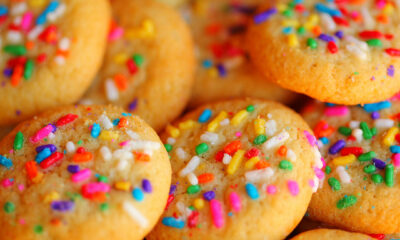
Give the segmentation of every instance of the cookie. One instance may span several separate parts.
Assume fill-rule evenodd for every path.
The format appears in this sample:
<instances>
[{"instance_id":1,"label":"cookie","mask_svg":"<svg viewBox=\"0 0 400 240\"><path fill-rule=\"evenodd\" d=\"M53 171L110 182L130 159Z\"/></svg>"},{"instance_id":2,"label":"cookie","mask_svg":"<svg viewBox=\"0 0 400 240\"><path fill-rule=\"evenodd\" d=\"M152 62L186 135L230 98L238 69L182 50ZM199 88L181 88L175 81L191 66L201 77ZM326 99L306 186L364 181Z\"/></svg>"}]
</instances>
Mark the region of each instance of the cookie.
<instances>
[{"instance_id":1,"label":"cookie","mask_svg":"<svg viewBox=\"0 0 400 240\"><path fill-rule=\"evenodd\" d=\"M9 125L20 121L51 107L73 103L80 99L89 86L101 63L106 43L106 39L110 17L110 8L107 0L64 0L22 1L0 0L0 94L1 98L0 105L0 125Z\"/></svg>"},{"instance_id":2,"label":"cookie","mask_svg":"<svg viewBox=\"0 0 400 240\"><path fill-rule=\"evenodd\" d=\"M10 132L11 132L13 128L11 127L5 126L7 127L0 127L0 140L4 137Z\"/></svg>"},{"instance_id":3,"label":"cookie","mask_svg":"<svg viewBox=\"0 0 400 240\"><path fill-rule=\"evenodd\" d=\"M75 107L71 106L50 111L20 124L5 138L0 143L0 207L0 234L4 239L23 240L38 239L102 239L141 240L152 228L165 207L171 178L171 169L167 154L155 132L140 118L124 112L118 107L107 106Z\"/></svg>"},{"instance_id":4,"label":"cookie","mask_svg":"<svg viewBox=\"0 0 400 240\"><path fill-rule=\"evenodd\" d=\"M400 68L400 31L397 27L400 23L400 7L398 1L375 1L371 0L331 1L327 2L317 0L301 1L275 0L267 3L253 18L246 40L253 62L266 77L283 87L312 97L325 102L350 105L362 103L372 103L388 99L400 90L400 76L397 72Z\"/></svg>"},{"instance_id":5,"label":"cookie","mask_svg":"<svg viewBox=\"0 0 400 240\"><path fill-rule=\"evenodd\" d=\"M399 124L400 102L397 98L388 101L351 107L347 106L317 103L306 108L303 115L305 119L314 130L314 134L318 139L321 153L326 162L324 180L319 190L313 196L308 212L313 219L338 227L352 231L368 233L387 234L400 232L400 204L397 197L400 193L400 176L399 172L400 162L400 146Z\"/></svg>"},{"instance_id":6,"label":"cookie","mask_svg":"<svg viewBox=\"0 0 400 240\"><path fill-rule=\"evenodd\" d=\"M112 0L114 21L111 25L109 36L109 41L104 62L96 81L84 98L83 103L95 103L99 104L110 103L120 106L141 117L158 131L180 114L188 101L193 82L194 66L194 50L189 29L177 12L163 4L151 0L147 1L137 0Z\"/></svg>"},{"instance_id":7,"label":"cookie","mask_svg":"<svg viewBox=\"0 0 400 240\"><path fill-rule=\"evenodd\" d=\"M198 0L187 4L182 10L183 14L188 20L193 33L196 47L198 65L195 77L195 83L192 96L190 102L190 106L193 107L213 101L227 99L231 99L237 97L254 97L279 101L285 103L290 103L295 99L296 95L289 91L283 89L272 83L265 81L264 77L259 73L249 61L246 50L243 43L245 31L253 13L261 0L247 0L241 1L221 0L217 1L209 0Z\"/></svg>"},{"instance_id":8,"label":"cookie","mask_svg":"<svg viewBox=\"0 0 400 240\"><path fill-rule=\"evenodd\" d=\"M370 237L370 236L358 233L346 232L346 231L331 229L316 229L318 230L313 230L302 233L291 239L294 240L321 240L319 239L328 240L374 240L375 238Z\"/></svg>"},{"instance_id":9,"label":"cookie","mask_svg":"<svg viewBox=\"0 0 400 240\"><path fill-rule=\"evenodd\" d=\"M184 3L187 0L157 0L160 2L164 3L173 7L177 7Z\"/></svg>"},{"instance_id":10,"label":"cookie","mask_svg":"<svg viewBox=\"0 0 400 240\"><path fill-rule=\"evenodd\" d=\"M295 112L278 103L252 99L238 99L205 105L189 113L172 125L167 126L166 131L161 137L170 156L173 174L168 203L162 218L147 238L148 240L165 239L282 239L292 231L304 215L313 191L317 188L318 181L313 170L323 166L315 143L315 139L310 133L309 127L305 123Z\"/></svg>"}]
</instances>

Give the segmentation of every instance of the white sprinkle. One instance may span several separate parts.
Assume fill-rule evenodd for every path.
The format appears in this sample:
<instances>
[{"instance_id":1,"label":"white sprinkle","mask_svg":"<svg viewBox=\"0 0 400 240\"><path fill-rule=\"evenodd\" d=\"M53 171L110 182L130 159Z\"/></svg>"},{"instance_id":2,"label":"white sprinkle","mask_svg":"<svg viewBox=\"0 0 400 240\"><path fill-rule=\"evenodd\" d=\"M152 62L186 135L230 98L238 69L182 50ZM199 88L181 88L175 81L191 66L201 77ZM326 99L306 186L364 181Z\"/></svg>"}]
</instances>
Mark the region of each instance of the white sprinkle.
<instances>
[{"instance_id":1,"label":"white sprinkle","mask_svg":"<svg viewBox=\"0 0 400 240\"><path fill-rule=\"evenodd\" d=\"M129 165L128 161L124 159L120 159L117 166L116 165L116 169L119 171L122 171L126 169L127 169L127 168Z\"/></svg>"},{"instance_id":2,"label":"white sprinkle","mask_svg":"<svg viewBox=\"0 0 400 240\"><path fill-rule=\"evenodd\" d=\"M232 158L229 154L224 153L222 161L224 164L229 164Z\"/></svg>"},{"instance_id":3,"label":"white sprinkle","mask_svg":"<svg viewBox=\"0 0 400 240\"><path fill-rule=\"evenodd\" d=\"M21 43L22 39L22 36L20 32L19 31L15 31L11 30L7 32L7 39L10 43L15 44Z\"/></svg>"},{"instance_id":4,"label":"white sprinkle","mask_svg":"<svg viewBox=\"0 0 400 240\"><path fill-rule=\"evenodd\" d=\"M68 141L66 145L67 154L68 153L75 153L76 147L75 149L75 145L72 141Z\"/></svg>"},{"instance_id":5,"label":"white sprinkle","mask_svg":"<svg viewBox=\"0 0 400 240\"><path fill-rule=\"evenodd\" d=\"M295 162L297 159L297 157L293 150L289 149L287 151L287 155L288 159L292 162Z\"/></svg>"},{"instance_id":6,"label":"white sprinkle","mask_svg":"<svg viewBox=\"0 0 400 240\"><path fill-rule=\"evenodd\" d=\"M177 151L175 151L179 159L183 159L182 160L187 158L188 156L188 154L183 150L184 149L180 147L175 150Z\"/></svg>"},{"instance_id":7,"label":"white sprinkle","mask_svg":"<svg viewBox=\"0 0 400 240\"><path fill-rule=\"evenodd\" d=\"M390 128L394 126L394 121L391 119L378 119L374 121L374 126L378 128Z\"/></svg>"},{"instance_id":8,"label":"white sprinkle","mask_svg":"<svg viewBox=\"0 0 400 240\"><path fill-rule=\"evenodd\" d=\"M224 61L223 65L224 65L226 69L231 70L232 70L238 67L243 64L244 60L243 57L239 56L240 57L235 57L228 60Z\"/></svg>"},{"instance_id":9,"label":"white sprinkle","mask_svg":"<svg viewBox=\"0 0 400 240\"><path fill-rule=\"evenodd\" d=\"M137 140L133 141L130 141L128 145L129 146L131 150L150 150L152 151L157 150L160 148L160 144L158 142L143 140Z\"/></svg>"},{"instance_id":10,"label":"white sprinkle","mask_svg":"<svg viewBox=\"0 0 400 240\"><path fill-rule=\"evenodd\" d=\"M44 29L43 25L36 25L28 34L28 39L30 40L34 40L41 34Z\"/></svg>"},{"instance_id":11,"label":"white sprinkle","mask_svg":"<svg viewBox=\"0 0 400 240\"><path fill-rule=\"evenodd\" d=\"M313 180L314 184L314 186L312 188L313 193L315 193L318 189L320 182L318 178L319 177L314 176Z\"/></svg>"},{"instance_id":12,"label":"white sprinkle","mask_svg":"<svg viewBox=\"0 0 400 240\"><path fill-rule=\"evenodd\" d=\"M117 88L113 80L111 79L107 79L105 82L105 86L106 96L109 101L115 101L119 99L119 93Z\"/></svg>"},{"instance_id":13,"label":"white sprinkle","mask_svg":"<svg viewBox=\"0 0 400 240\"><path fill-rule=\"evenodd\" d=\"M182 216L185 221L187 217L190 216L190 215L192 211L187 207L186 206L183 202L179 201L176 204L177 209Z\"/></svg>"},{"instance_id":14,"label":"white sprinkle","mask_svg":"<svg viewBox=\"0 0 400 240\"><path fill-rule=\"evenodd\" d=\"M66 5L63 3L61 4L60 4L56 10L48 14L47 13L46 19L50 22L55 22L59 17L63 15L66 9Z\"/></svg>"},{"instance_id":15,"label":"white sprinkle","mask_svg":"<svg viewBox=\"0 0 400 240\"><path fill-rule=\"evenodd\" d=\"M112 154L112 158L114 159L117 159L129 161L133 161L134 158L133 153L124 149L119 149L115 150Z\"/></svg>"},{"instance_id":16,"label":"white sprinkle","mask_svg":"<svg viewBox=\"0 0 400 240\"><path fill-rule=\"evenodd\" d=\"M102 146L100 149L100 153L102 157L105 161L107 161L111 160L112 156L112 154L110 150L107 146Z\"/></svg>"},{"instance_id":17,"label":"white sprinkle","mask_svg":"<svg viewBox=\"0 0 400 240\"><path fill-rule=\"evenodd\" d=\"M269 179L274 175L274 172L272 168L268 167L263 169L248 171L245 174L245 176L246 180L251 182L255 183L268 180Z\"/></svg>"},{"instance_id":18,"label":"white sprinkle","mask_svg":"<svg viewBox=\"0 0 400 240\"><path fill-rule=\"evenodd\" d=\"M220 126L225 126L230 124L230 120L227 118L226 118L220 122Z\"/></svg>"},{"instance_id":19,"label":"white sprinkle","mask_svg":"<svg viewBox=\"0 0 400 240\"><path fill-rule=\"evenodd\" d=\"M343 166L339 166L336 168L336 172L337 172L342 183L349 183L351 182L351 178L349 174L347 172Z\"/></svg>"},{"instance_id":20,"label":"white sprinkle","mask_svg":"<svg viewBox=\"0 0 400 240\"><path fill-rule=\"evenodd\" d=\"M363 17L363 21L365 28L371 29L375 27L375 22L369 11L368 7L367 6L363 6L361 9L361 14Z\"/></svg>"},{"instance_id":21,"label":"white sprinkle","mask_svg":"<svg viewBox=\"0 0 400 240\"><path fill-rule=\"evenodd\" d=\"M268 136L272 136L276 133L277 129L277 125L276 121L271 119L272 120L268 120L265 124L265 127L266 133Z\"/></svg>"},{"instance_id":22,"label":"white sprinkle","mask_svg":"<svg viewBox=\"0 0 400 240\"><path fill-rule=\"evenodd\" d=\"M191 185L197 185L198 183L198 179L194 173L192 172L190 172L187 176L187 178Z\"/></svg>"},{"instance_id":23,"label":"white sprinkle","mask_svg":"<svg viewBox=\"0 0 400 240\"><path fill-rule=\"evenodd\" d=\"M218 142L219 136L218 134L210 132L206 132L200 136L200 139L205 142L209 142L211 145L215 145Z\"/></svg>"},{"instance_id":24,"label":"white sprinkle","mask_svg":"<svg viewBox=\"0 0 400 240\"><path fill-rule=\"evenodd\" d=\"M263 148L266 150L269 150L273 148L277 147L281 145L286 141L288 140L290 136L288 132L286 130L282 130L279 134L273 137L268 140L263 144Z\"/></svg>"},{"instance_id":25,"label":"white sprinkle","mask_svg":"<svg viewBox=\"0 0 400 240\"><path fill-rule=\"evenodd\" d=\"M61 39L59 43L59 49L63 50L64 51L69 49L70 47L70 42L69 38L64 37L64 38Z\"/></svg>"},{"instance_id":26,"label":"white sprinkle","mask_svg":"<svg viewBox=\"0 0 400 240\"><path fill-rule=\"evenodd\" d=\"M332 32L336 30L336 24L330 15L329 15L325 13L321 14L321 23L323 27L327 29L327 31Z\"/></svg>"},{"instance_id":27,"label":"white sprinkle","mask_svg":"<svg viewBox=\"0 0 400 240\"><path fill-rule=\"evenodd\" d=\"M54 60L56 63L56 64L60 65L64 65L66 61L64 57L62 56L56 56L54 59Z\"/></svg>"},{"instance_id":28,"label":"white sprinkle","mask_svg":"<svg viewBox=\"0 0 400 240\"><path fill-rule=\"evenodd\" d=\"M98 121L103 129L108 130L114 127L114 126L109 118L104 114L103 114L99 117Z\"/></svg>"},{"instance_id":29,"label":"white sprinkle","mask_svg":"<svg viewBox=\"0 0 400 240\"><path fill-rule=\"evenodd\" d=\"M320 168L318 169L322 169L323 165L322 158L320 151L319 151L317 146L314 146L313 150L314 156L314 163L315 167Z\"/></svg>"},{"instance_id":30,"label":"white sprinkle","mask_svg":"<svg viewBox=\"0 0 400 240\"><path fill-rule=\"evenodd\" d=\"M267 116L268 119L272 119L272 114L270 113L268 113Z\"/></svg>"},{"instance_id":31,"label":"white sprinkle","mask_svg":"<svg viewBox=\"0 0 400 240\"><path fill-rule=\"evenodd\" d=\"M140 136L136 133L131 130L127 130L126 132L132 140L139 140L140 138Z\"/></svg>"},{"instance_id":32,"label":"white sprinkle","mask_svg":"<svg viewBox=\"0 0 400 240\"><path fill-rule=\"evenodd\" d=\"M55 138L55 134L52 132L50 132L48 136L49 139L54 139Z\"/></svg>"},{"instance_id":33,"label":"white sprinkle","mask_svg":"<svg viewBox=\"0 0 400 240\"><path fill-rule=\"evenodd\" d=\"M126 213L134 220L143 228L145 228L148 226L148 222L147 218L138 211L132 204L127 201L124 201L123 204L123 208Z\"/></svg>"},{"instance_id":34,"label":"white sprinkle","mask_svg":"<svg viewBox=\"0 0 400 240\"><path fill-rule=\"evenodd\" d=\"M17 4L16 4L12 7L10 11L11 15L13 15L13 16L22 14L27 11L27 6L26 2L22 2Z\"/></svg>"},{"instance_id":35,"label":"white sprinkle","mask_svg":"<svg viewBox=\"0 0 400 240\"><path fill-rule=\"evenodd\" d=\"M361 142L363 138L363 131L361 129L357 128L358 129L353 129L352 133L352 137L353 136L356 138L357 142Z\"/></svg>"},{"instance_id":36,"label":"white sprinkle","mask_svg":"<svg viewBox=\"0 0 400 240\"><path fill-rule=\"evenodd\" d=\"M351 53L355 55L358 59L362 60L366 60L368 57L367 52L361 49L359 46L351 44L346 44L346 49Z\"/></svg>"},{"instance_id":37,"label":"white sprinkle","mask_svg":"<svg viewBox=\"0 0 400 240\"><path fill-rule=\"evenodd\" d=\"M197 168L200 163L201 160L200 157L196 156L193 156L192 158L183 169L179 172L179 176L182 177L183 177L192 172Z\"/></svg>"},{"instance_id":38,"label":"white sprinkle","mask_svg":"<svg viewBox=\"0 0 400 240\"><path fill-rule=\"evenodd\" d=\"M175 138L170 137L167 139L167 143L172 145L175 144L176 140Z\"/></svg>"},{"instance_id":39,"label":"white sprinkle","mask_svg":"<svg viewBox=\"0 0 400 240\"><path fill-rule=\"evenodd\" d=\"M317 188L322 189L325 178L325 175L323 175L322 179L319 180L319 187Z\"/></svg>"},{"instance_id":40,"label":"white sprinkle","mask_svg":"<svg viewBox=\"0 0 400 240\"><path fill-rule=\"evenodd\" d=\"M324 145L322 141L321 140L317 140L317 144L318 148L322 148Z\"/></svg>"},{"instance_id":41,"label":"white sprinkle","mask_svg":"<svg viewBox=\"0 0 400 240\"><path fill-rule=\"evenodd\" d=\"M360 121L350 121L349 123L349 127L352 129L359 128L360 124Z\"/></svg>"}]
</instances>

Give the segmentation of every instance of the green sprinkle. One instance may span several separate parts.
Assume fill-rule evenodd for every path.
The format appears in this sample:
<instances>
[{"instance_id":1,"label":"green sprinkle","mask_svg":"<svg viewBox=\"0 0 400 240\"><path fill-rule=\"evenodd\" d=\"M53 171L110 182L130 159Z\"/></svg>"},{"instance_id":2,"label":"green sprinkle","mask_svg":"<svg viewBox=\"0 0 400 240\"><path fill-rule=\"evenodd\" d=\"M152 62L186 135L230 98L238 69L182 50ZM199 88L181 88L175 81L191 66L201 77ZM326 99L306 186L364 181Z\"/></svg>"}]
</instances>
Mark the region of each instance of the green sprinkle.
<instances>
[{"instance_id":1,"label":"green sprinkle","mask_svg":"<svg viewBox=\"0 0 400 240\"><path fill-rule=\"evenodd\" d=\"M297 30L297 33L300 35L304 35L306 31L306 29L302 26L303 27L299 27Z\"/></svg>"},{"instance_id":2,"label":"green sprinkle","mask_svg":"<svg viewBox=\"0 0 400 240\"><path fill-rule=\"evenodd\" d=\"M255 109L254 105L249 105L246 107L246 111L249 112L253 112Z\"/></svg>"},{"instance_id":3,"label":"green sprinkle","mask_svg":"<svg viewBox=\"0 0 400 240\"><path fill-rule=\"evenodd\" d=\"M260 135L259 135L254 139L253 143L254 145L258 145L262 144L267 140L267 136L262 134Z\"/></svg>"},{"instance_id":4,"label":"green sprinkle","mask_svg":"<svg viewBox=\"0 0 400 240\"><path fill-rule=\"evenodd\" d=\"M200 192L201 188L200 185L192 185L187 188L187 193L190 194L195 194L199 192Z\"/></svg>"},{"instance_id":5,"label":"green sprinkle","mask_svg":"<svg viewBox=\"0 0 400 240\"><path fill-rule=\"evenodd\" d=\"M31 77L33 73L34 67L34 61L32 59L28 59L30 60L27 60L26 65L25 63L24 76L25 80L29 80Z\"/></svg>"},{"instance_id":6,"label":"green sprinkle","mask_svg":"<svg viewBox=\"0 0 400 240\"><path fill-rule=\"evenodd\" d=\"M197 145L195 150L197 155L200 155L208 151L209 149L208 145L205 143L199 143L201 144Z\"/></svg>"},{"instance_id":7,"label":"green sprinkle","mask_svg":"<svg viewBox=\"0 0 400 240\"><path fill-rule=\"evenodd\" d=\"M289 10L290 9L294 9L296 5L295 1L292 1L288 3Z\"/></svg>"},{"instance_id":8,"label":"green sprinkle","mask_svg":"<svg viewBox=\"0 0 400 240\"><path fill-rule=\"evenodd\" d=\"M372 160L375 156L376 158L376 155L374 151L372 151L365 153L361 154L358 158L358 160L363 162Z\"/></svg>"},{"instance_id":9,"label":"green sprinkle","mask_svg":"<svg viewBox=\"0 0 400 240\"><path fill-rule=\"evenodd\" d=\"M285 9L287 10L283 11L283 13L282 13L284 16L289 18L293 16L293 10L289 9Z\"/></svg>"},{"instance_id":10,"label":"green sprinkle","mask_svg":"<svg viewBox=\"0 0 400 240\"><path fill-rule=\"evenodd\" d=\"M195 206L189 206L189 209L193 210L191 211L197 210L193 207Z\"/></svg>"},{"instance_id":11,"label":"green sprinkle","mask_svg":"<svg viewBox=\"0 0 400 240\"><path fill-rule=\"evenodd\" d=\"M344 126L340 127L339 126L338 132L345 136L350 136L352 132L352 129L348 127L342 127Z\"/></svg>"},{"instance_id":12,"label":"green sprinkle","mask_svg":"<svg viewBox=\"0 0 400 240\"><path fill-rule=\"evenodd\" d=\"M19 131L16 135L14 141L14 150L20 150L23 146L24 138L23 133Z\"/></svg>"},{"instance_id":13,"label":"green sprinkle","mask_svg":"<svg viewBox=\"0 0 400 240\"><path fill-rule=\"evenodd\" d=\"M133 59L136 65L140 67L143 63L144 61L144 57L142 55L138 54L134 54L133 57Z\"/></svg>"},{"instance_id":14,"label":"green sprinkle","mask_svg":"<svg viewBox=\"0 0 400 240\"><path fill-rule=\"evenodd\" d=\"M336 178L332 177L328 179L328 182L330 186L331 186L334 191L337 191L341 189L341 185L339 181Z\"/></svg>"},{"instance_id":15,"label":"green sprinkle","mask_svg":"<svg viewBox=\"0 0 400 240\"><path fill-rule=\"evenodd\" d=\"M83 142L83 140L79 140L77 143L79 145L81 145Z\"/></svg>"},{"instance_id":16,"label":"green sprinkle","mask_svg":"<svg viewBox=\"0 0 400 240\"><path fill-rule=\"evenodd\" d=\"M332 171L330 166L326 166L325 171L326 174L330 174L331 172Z\"/></svg>"},{"instance_id":17,"label":"green sprinkle","mask_svg":"<svg viewBox=\"0 0 400 240\"><path fill-rule=\"evenodd\" d=\"M394 183L394 168L393 164L387 164L385 170L385 182L388 187L393 187Z\"/></svg>"},{"instance_id":18,"label":"green sprinkle","mask_svg":"<svg viewBox=\"0 0 400 240\"><path fill-rule=\"evenodd\" d=\"M43 226L39 225L35 225L37 226L34 226L34 232L38 234L44 233L43 232Z\"/></svg>"},{"instance_id":19,"label":"green sprinkle","mask_svg":"<svg viewBox=\"0 0 400 240\"><path fill-rule=\"evenodd\" d=\"M170 152L172 149L172 145L170 144L164 144L164 146L167 152Z\"/></svg>"},{"instance_id":20,"label":"green sprinkle","mask_svg":"<svg viewBox=\"0 0 400 240\"><path fill-rule=\"evenodd\" d=\"M293 166L291 162L286 160L282 160L281 162L280 160L279 167L281 169L287 170L291 171L293 168Z\"/></svg>"},{"instance_id":21,"label":"green sprinkle","mask_svg":"<svg viewBox=\"0 0 400 240\"><path fill-rule=\"evenodd\" d=\"M107 176L100 175L98 178L98 180L99 182L108 183L109 181Z\"/></svg>"},{"instance_id":22,"label":"green sprinkle","mask_svg":"<svg viewBox=\"0 0 400 240\"><path fill-rule=\"evenodd\" d=\"M5 212L7 213L11 213L15 211L15 205L11 202L7 202L3 205L5 206L3 207Z\"/></svg>"},{"instance_id":23,"label":"green sprinkle","mask_svg":"<svg viewBox=\"0 0 400 240\"><path fill-rule=\"evenodd\" d=\"M336 205L338 209L343 209L353 206L357 201L357 197L353 195L348 195L350 196L346 196L339 200Z\"/></svg>"},{"instance_id":24,"label":"green sprinkle","mask_svg":"<svg viewBox=\"0 0 400 240\"><path fill-rule=\"evenodd\" d=\"M376 184L379 184L383 182L383 177L381 175L377 174L373 174L371 177L372 181Z\"/></svg>"},{"instance_id":25,"label":"green sprinkle","mask_svg":"<svg viewBox=\"0 0 400 240\"><path fill-rule=\"evenodd\" d=\"M380 39L370 39L366 41L369 46L374 47L382 47L382 43Z\"/></svg>"},{"instance_id":26,"label":"green sprinkle","mask_svg":"<svg viewBox=\"0 0 400 240\"><path fill-rule=\"evenodd\" d=\"M307 46L311 48L312 49L316 49L318 47L318 43L315 39L311 38L308 38L307 41Z\"/></svg>"},{"instance_id":27,"label":"green sprinkle","mask_svg":"<svg viewBox=\"0 0 400 240\"><path fill-rule=\"evenodd\" d=\"M11 54L17 56L21 56L26 54L27 52L26 47L22 45L7 45L3 47L3 51L9 54Z\"/></svg>"},{"instance_id":28,"label":"green sprinkle","mask_svg":"<svg viewBox=\"0 0 400 240\"><path fill-rule=\"evenodd\" d=\"M361 122L360 124L360 128L361 128L363 132L363 136L365 140L367 140L371 139L373 135L366 122Z\"/></svg>"},{"instance_id":29,"label":"green sprinkle","mask_svg":"<svg viewBox=\"0 0 400 240\"><path fill-rule=\"evenodd\" d=\"M364 172L368 174L370 174L376 171L376 167L374 165L370 164L364 167Z\"/></svg>"},{"instance_id":30,"label":"green sprinkle","mask_svg":"<svg viewBox=\"0 0 400 240\"><path fill-rule=\"evenodd\" d=\"M100 210L103 212L108 210L109 208L109 204L107 203L104 203L100 204Z\"/></svg>"},{"instance_id":31,"label":"green sprinkle","mask_svg":"<svg viewBox=\"0 0 400 240\"><path fill-rule=\"evenodd\" d=\"M75 193L67 192L66 194L70 200L75 201L81 199L82 199L82 197L79 193Z\"/></svg>"},{"instance_id":32,"label":"green sprinkle","mask_svg":"<svg viewBox=\"0 0 400 240\"><path fill-rule=\"evenodd\" d=\"M375 127L371 128L371 132L374 137L377 133L377 129L378 128Z\"/></svg>"}]
</instances>

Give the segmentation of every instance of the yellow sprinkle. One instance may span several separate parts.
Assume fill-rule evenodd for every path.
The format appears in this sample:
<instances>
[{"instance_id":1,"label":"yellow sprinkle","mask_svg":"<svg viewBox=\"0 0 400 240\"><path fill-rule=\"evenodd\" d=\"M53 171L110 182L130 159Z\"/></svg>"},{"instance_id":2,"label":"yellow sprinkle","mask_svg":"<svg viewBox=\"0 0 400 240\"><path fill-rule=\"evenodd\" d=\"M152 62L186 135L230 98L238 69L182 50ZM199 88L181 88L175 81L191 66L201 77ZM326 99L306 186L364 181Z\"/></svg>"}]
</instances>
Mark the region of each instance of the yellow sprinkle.
<instances>
[{"instance_id":1,"label":"yellow sprinkle","mask_svg":"<svg viewBox=\"0 0 400 240\"><path fill-rule=\"evenodd\" d=\"M124 181L119 181L121 182L116 182L114 185L115 188L119 190L125 191L129 191L129 190L131 186L132 185L128 182Z\"/></svg>"},{"instance_id":2,"label":"yellow sprinkle","mask_svg":"<svg viewBox=\"0 0 400 240\"><path fill-rule=\"evenodd\" d=\"M34 178L32 180L33 183L37 183L41 182L41 181L43 178L43 174L44 173L38 172L37 176Z\"/></svg>"},{"instance_id":3,"label":"yellow sprinkle","mask_svg":"<svg viewBox=\"0 0 400 240\"><path fill-rule=\"evenodd\" d=\"M130 39L141 38L149 38L154 37L155 33L155 29L154 24L152 21L147 19L143 21L141 26L137 28L128 29L125 34L126 37Z\"/></svg>"},{"instance_id":4,"label":"yellow sprinkle","mask_svg":"<svg viewBox=\"0 0 400 240\"><path fill-rule=\"evenodd\" d=\"M240 111L234 115L234 116L231 121L231 123L233 126L237 126L248 116L248 112L246 110L242 110Z\"/></svg>"},{"instance_id":5,"label":"yellow sprinkle","mask_svg":"<svg viewBox=\"0 0 400 240\"><path fill-rule=\"evenodd\" d=\"M204 206L204 200L200 198L197 198L195 199L193 204L196 209L202 209Z\"/></svg>"},{"instance_id":6,"label":"yellow sprinkle","mask_svg":"<svg viewBox=\"0 0 400 240\"><path fill-rule=\"evenodd\" d=\"M245 167L247 169L252 169L255 165L260 160L258 156L250 158L247 162L246 160Z\"/></svg>"},{"instance_id":7,"label":"yellow sprinkle","mask_svg":"<svg viewBox=\"0 0 400 240\"><path fill-rule=\"evenodd\" d=\"M305 22L304 27L308 30L312 29L314 26L318 24L319 20L319 16L315 14L311 14L308 18L306 24Z\"/></svg>"},{"instance_id":8,"label":"yellow sprinkle","mask_svg":"<svg viewBox=\"0 0 400 240\"><path fill-rule=\"evenodd\" d=\"M46 0L30 0L29 3L30 6L36 8L44 6L46 2Z\"/></svg>"},{"instance_id":9,"label":"yellow sprinkle","mask_svg":"<svg viewBox=\"0 0 400 240\"><path fill-rule=\"evenodd\" d=\"M209 69L208 72L209 76L213 78L219 77L218 76L218 72L217 68L213 67Z\"/></svg>"},{"instance_id":10,"label":"yellow sprinkle","mask_svg":"<svg viewBox=\"0 0 400 240\"><path fill-rule=\"evenodd\" d=\"M60 199L60 198L59 194L55 191L52 191L45 196L43 201L45 202L43 203L49 203Z\"/></svg>"},{"instance_id":11,"label":"yellow sprinkle","mask_svg":"<svg viewBox=\"0 0 400 240\"><path fill-rule=\"evenodd\" d=\"M115 60L113 61L117 64L121 64L119 65L125 64L126 60L127 62L128 56L128 55L124 53L119 53L115 55L113 60Z\"/></svg>"},{"instance_id":12,"label":"yellow sprinkle","mask_svg":"<svg viewBox=\"0 0 400 240\"><path fill-rule=\"evenodd\" d=\"M288 43L290 47L297 47L299 44L299 42L296 34L289 34L288 37Z\"/></svg>"},{"instance_id":13,"label":"yellow sprinkle","mask_svg":"<svg viewBox=\"0 0 400 240\"><path fill-rule=\"evenodd\" d=\"M208 125L208 131L211 132L215 132L218 127L220 122L226 118L228 116L226 111L221 111Z\"/></svg>"},{"instance_id":14,"label":"yellow sprinkle","mask_svg":"<svg viewBox=\"0 0 400 240\"><path fill-rule=\"evenodd\" d=\"M383 10L383 14L388 15L389 15L389 16L393 14L394 10L393 5L389 4L386 4L386 5Z\"/></svg>"},{"instance_id":15,"label":"yellow sprinkle","mask_svg":"<svg viewBox=\"0 0 400 240\"><path fill-rule=\"evenodd\" d=\"M285 27L292 27L297 28L299 26L299 22L297 20L291 19L287 19L283 21L282 24Z\"/></svg>"},{"instance_id":16,"label":"yellow sprinkle","mask_svg":"<svg viewBox=\"0 0 400 240\"><path fill-rule=\"evenodd\" d=\"M103 130L100 134L99 139L102 140L117 140L119 138L119 134L116 132L105 130Z\"/></svg>"},{"instance_id":17,"label":"yellow sprinkle","mask_svg":"<svg viewBox=\"0 0 400 240\"><path fill-rule=\"evenodd\" d=\"M355 155L351 154L349 155L343 156L334 158L333 160L333 164L338 166L341 165L345 165L353 163L356 159Z\"/></svg>"},{"instance_id":18,"label":"yellow sprinkle","mask_svg":"<svg viewBox=\"0 0 400 240\"><path fill-rule=\"evenodd\" d=\"M265 123L266 123L265 119L262 118L258 118L254 120L254 128L257 135L265 134Z\"/></svg>"},{"instance_id":19,"label":"yellow sprinkle","mask_svg":"<svg viewBox=\"0 0 400 240\"><path fill-rule=\"evenodd\" d=\"M177 128L169 124L168 124L166 128L167 133L171 136L171 137L176 138L180 135L180 130Z\"/></svg>"},{"instance_id":20,"label":"yellow sprinkle","mask_svg":"<svg viewBox=\"0 0 400 240\"><path fill-rule=\"evenodd\" d=\"M279 12L282 12L286 10L287 9L287 5L282 3L278 3L280 4L277 4L277 8Z\"/></svg>"},{"instance_id":21,"label":"yellow sprinkle","mask_svg":"<svg viewBox=\"0 0 400 240\"><path fill-rule=\"evenodd\" d=\"M239 167L245 153L245 151L240 149L240 150L237 151L232 158L227 168L227 173L230 175L234 174Z\"/></svg>"},{"instance_id":22,"label":"yellow sprinkle","mask_svg":"<svg viewBox=\"0 0 400 240\"><path fill-rule=\"evenodd\" d=\"M391 127L386 134L386 135L383 140L383 144L389 147L392 145L393 145L395 138L396 134L399 133L399 128L397 127Z\"/></svg>"},{"instance_id":23,"label":"yellow sprinkle","mask_svg":"<svg viewBox=\"0 0 400 240\"><path fill-rule=\"evenodd\" d=\"M197 125L198 125L198 123L192 120L187 120L187 121L179 123L179 129L184 130L192 129L193 128Z\"/></svg>"}]
</instances>

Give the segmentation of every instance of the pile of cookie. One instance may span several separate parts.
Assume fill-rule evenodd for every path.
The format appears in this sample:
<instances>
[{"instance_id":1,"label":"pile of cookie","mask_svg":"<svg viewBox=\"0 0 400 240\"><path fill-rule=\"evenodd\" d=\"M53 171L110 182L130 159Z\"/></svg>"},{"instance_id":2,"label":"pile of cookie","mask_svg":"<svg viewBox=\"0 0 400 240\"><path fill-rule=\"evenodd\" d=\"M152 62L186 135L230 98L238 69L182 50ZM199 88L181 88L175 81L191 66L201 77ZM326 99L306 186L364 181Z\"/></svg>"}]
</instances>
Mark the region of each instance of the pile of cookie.
<instances>
[{"instance_id":1,"label":"pile of cookie","mask_svg":"<svg viewBox=\"0 0 400 240\"><path fill-rule=\"evenodd\" d=\"M201 239L249 239L253 240L295 239L400 239L400 53L400 0L0 0L0 239L17 240L118 239L122 240Z\"/></svg>"}]
</instances>

